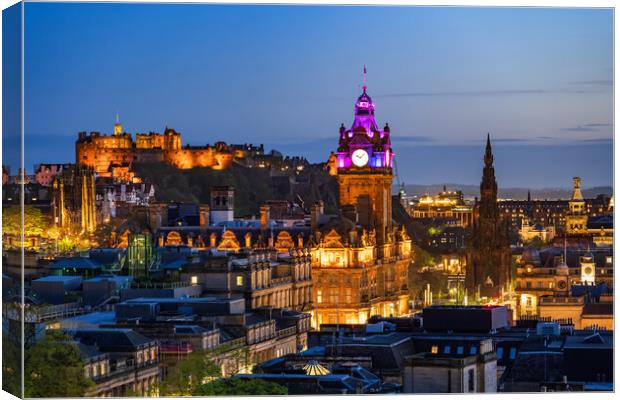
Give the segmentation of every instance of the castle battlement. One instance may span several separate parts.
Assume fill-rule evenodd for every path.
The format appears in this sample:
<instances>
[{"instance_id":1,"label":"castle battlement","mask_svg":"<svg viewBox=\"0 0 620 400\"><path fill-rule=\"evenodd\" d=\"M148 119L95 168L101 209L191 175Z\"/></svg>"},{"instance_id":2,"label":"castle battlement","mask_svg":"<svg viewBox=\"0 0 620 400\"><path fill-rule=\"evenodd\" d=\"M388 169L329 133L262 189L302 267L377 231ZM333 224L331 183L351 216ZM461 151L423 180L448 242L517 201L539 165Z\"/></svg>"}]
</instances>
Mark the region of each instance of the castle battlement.
<instances>
[{"instance_id":1,"label":"castle battlement","mask_svg":"<svg viewBox=\"0 0 620 400\"><path fill-rule=\"evenodd\" d=\"M221 170L229 168L236 153L232 151L226 143L218 142L213 145L199 146L183 146L181 134L173 129L166 127L163 134L155 132L143 133L136 133L134 141L132 134L122 131L122 125L118 122L114 127L114 134L103 134L99 132L79 132L76 142L76 165L92 167L99 176L114 176L114 165L130 165L134 162L165 162L182 169L188 169L196 167L206 167Z\"/></svg>"}]
</instances>

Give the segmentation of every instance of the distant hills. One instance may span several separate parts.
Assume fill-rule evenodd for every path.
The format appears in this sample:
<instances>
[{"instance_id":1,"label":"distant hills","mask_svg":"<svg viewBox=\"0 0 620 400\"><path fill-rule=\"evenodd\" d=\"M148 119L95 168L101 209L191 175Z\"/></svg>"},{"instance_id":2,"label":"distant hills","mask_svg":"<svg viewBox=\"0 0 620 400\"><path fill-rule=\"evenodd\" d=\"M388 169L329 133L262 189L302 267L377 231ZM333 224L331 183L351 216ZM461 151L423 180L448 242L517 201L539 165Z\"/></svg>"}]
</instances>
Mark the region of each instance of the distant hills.
<instances>
[{"instance_id":1,"label":"distant hills","mask_svg":"<svg viewBox=\"0 0 620 400\"><path fill-rule=\"evenodd\" d=\"M571 197L572 188L553 188L533 189L513 187L515 188L499 188L499 198L521 200L527 199L528 190L530 190L532 199L547 200L567 199ZM408 196L420 196L426 194L434 195L443 190L444 184L420 185L412 185L405 185L405 189ZM478 185L465 185L461 184L447 183L445 185L447 190L452 191L461 190L466 198L480 197L480 190ZM614 189L610 186L598 186L581 190L585 198L593 198L601 194L611 196ZM398 190L395 186L394 193Z\"/></svg>"}]
</instances>

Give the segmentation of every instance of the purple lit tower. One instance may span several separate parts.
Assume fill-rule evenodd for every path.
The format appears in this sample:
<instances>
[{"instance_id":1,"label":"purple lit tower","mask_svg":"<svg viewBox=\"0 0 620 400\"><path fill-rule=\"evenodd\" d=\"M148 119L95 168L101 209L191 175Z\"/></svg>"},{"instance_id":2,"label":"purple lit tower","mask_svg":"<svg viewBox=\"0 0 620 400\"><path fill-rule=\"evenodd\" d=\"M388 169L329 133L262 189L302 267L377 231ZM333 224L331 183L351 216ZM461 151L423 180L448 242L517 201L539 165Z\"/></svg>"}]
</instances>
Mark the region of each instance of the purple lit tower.
<instances>
[{"instance_id":1,"label":"purple lit tower","mask_svg":"<svg viewBox=\"0 0 620 400\"><path fill-rule=\"evenodd\" d=\"M366 68L364 68L364 79L363 92L358 98L355 104L355 115L353 123L350 129L346 130L343 123L340 128L340 135L339 146L336 155L338 169L345 168L372 168L391 169L394 155L391 148L390 131L387 122L383 130L379 129L375 117L375 106L371 98L367 93L366 78Z\"/></svg>"},{"instance_id":2,"label":"purple lit tower","mask_svg":"<svg viewBox=\"0 0 620 400\"><path fill-rule=\"evenodd\" d=\"M393 153L391 147L390 130L387 124L381 131L375 120L375 107L371 97L367 94L366 77L366 69L364 66L364 81L363 92L358 98L355 105L355 115L352 127L348 130L342 125L340 129L339 144L337 151L330 156L330 173L337 176L341 206L354 206L357 213L357 219L356 223L366 228L376 231L376 237L379 244L388 241L392 231L392 205L391 194L393 177L392 173Z\"/></svg>"}]
</instances>

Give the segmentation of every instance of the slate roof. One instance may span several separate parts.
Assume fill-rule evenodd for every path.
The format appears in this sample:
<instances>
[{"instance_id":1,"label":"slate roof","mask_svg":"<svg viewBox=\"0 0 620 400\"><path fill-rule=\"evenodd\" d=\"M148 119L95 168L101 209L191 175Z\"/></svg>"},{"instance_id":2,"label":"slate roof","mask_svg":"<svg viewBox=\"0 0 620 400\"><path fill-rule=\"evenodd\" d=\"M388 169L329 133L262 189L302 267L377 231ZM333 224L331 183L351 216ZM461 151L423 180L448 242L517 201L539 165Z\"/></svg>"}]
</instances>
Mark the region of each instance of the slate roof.
<instances>
[{"instance_id":1,"label":"slate roof","mask_svg":"<svg viewBox=\"0 0 620 400\"><path fill-rule=\"evenodd\" d=\"M102 264L99 262L88 258L82 257L71 257L65 258L57 259L50 264L47 268L54 269L70 268L81 269L98 269L102 267Z\"/></svg>"},{"instance_id":2,"label":"slate roof","mask_svg":"<svg viewBox=\"0 0 620 400\"><path fill-rule=\"evenodd\" d=\"M88 361L98 358L102 358L106 356L106 354L101 352L94 346L86 345L80 342L75 342L75 343L79 350L83 360L87 362Z\"/></svg>"},{"instance_id":3,"label":"slate roof","mask_svg":"<svg viewBox=\"0 0 620 400\"><path fill-rule=\"evenodd\" d=\"M335 351L342 355L351 356L370 356L372 360L373 369L377 370L394 369L401 369L405 356L413 354L414 349L410 333L402 332L391 332L393 333L367 336L363 337L344 337L339 341L337 346L330 344L326 345L327 352L332 353Z\"/></svg>"},{"instance_id":4,"label":"slate roof","mask_svg":"<svg viewBox=\"0 0 620 400\"><path fill-rule=\"evenodd\" d=\"M541 265L546 268L555 268L555 257L563 256L564 252L564 247L551 247L541 251L540 250ZM580 268L580 257L585 255L588 251L585 249L582 250L568 249L566 262L570 269ZM607 267L606 256L613 256L613 249L608 250L598 251L590 251L594 257L594 261L597 268Z\"/></svg>"},{"instance_id":5,"label":"slate roof","mask_svg":"<svg viewBox=\"0 0 620 400\"><path fill-rule=\"evenodd\" d=\"M613 229L613 215L602 215L597 217L592 216L588 218L587 227L589 229Z\"/></svg>"},{"instance_id":6,"label":"slate roof","mask_svg":"<svg viewBox=\"0 0 620 400\"><path fill-rule=\"evenodd\" d=\"M134 331L130 329L112 328L100 328L96 330L76 330L70 333L77 340L84 344L98 347L101 351L118 352L132 351L144 346L152 344L156 341Z\"/></svg>"},{"instance_id":7,"label":"slate roof","mask_svg":"<svg viewBox=\"0 0 620 400\"><path fill-rule=\"evenodd\" d=\"M531 382L560 381L563 377L564 373L563 368L563 354L559 352L540 351L542 352L521 353L515 361L505 379L505 381L518 382Z\"/></svg>"},{"instance_id":8,"label":"slate roof","mask_svg":"<svg viewBox=\"0 0 620 400\"><path fill-rule=\"evenodd\" d=\"M584 306L582 314L585 315L606 315L613 316L613 303L591 303Z\"/></svg>"}]
</instances>

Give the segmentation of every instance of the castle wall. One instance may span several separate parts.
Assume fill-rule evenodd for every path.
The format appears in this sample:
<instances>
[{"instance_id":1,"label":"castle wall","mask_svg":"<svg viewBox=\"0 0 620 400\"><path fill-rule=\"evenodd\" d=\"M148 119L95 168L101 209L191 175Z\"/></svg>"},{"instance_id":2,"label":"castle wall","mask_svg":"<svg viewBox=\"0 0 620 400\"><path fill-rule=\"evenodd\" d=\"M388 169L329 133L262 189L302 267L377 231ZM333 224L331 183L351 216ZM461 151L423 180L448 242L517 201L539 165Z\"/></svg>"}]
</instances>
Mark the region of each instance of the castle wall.
<instances>
[{"instance_id":1,"label":"castle wall","mask_svg":"<svg viewBox=\"0 0 620 400\"><path fill-rule=\"evenodd\" d=\"M164 154L164 158L166 162L175 166L181 169L187 169L197 167L210 167L216 170L225 170L231 166L233 157L232 153L221 153L213 148L208 147L206 148L184 148L180 150L172 151L166 151Z\"/></svg>"},{"instance_id":2,"label":"castle wall","mask_svg":"<svg viewBox=\"0 0 620 400\"><path fill-rule=\"evenodd\" d=\"M126 164L134 161L134 155L135 151L131 148L121 147L116 148L106 147L110 144L107 142L102 142L98 143L76 143L76 163L81 166L88 166L94 168L95 172L102 176L110 176L109 168L111 164ZM103 144L103 146L98 146L98 144Z\"/></svg>"},{"instance_id":3,"label":"castle wall","mask_svg":"<svg viewBox=\"0 0 620 400\"><path fill-rule=\"evenodd\" d=\"M224 170L231 166L234 153L214 147L182 147L180 134L170 129L164 134L151 133L147 134L137 134L135 143L130 134L104 135L94 132L88 135L84 132L80 134L76 146L76 164L83 166L88 166L94 168L95 172L101 176L111 176L110 164L126 165L136 162L165 162L181 169L188 169L196 167L208 167L218 170Z\"/></svg>"},{"instance_id":4,"label":"castle wall","mask_svg":"<svg viewBox=\"0 0 620 400\"><path fill-rule=\"evenodd\" d=\"M177 150L182 147L181 142L181 138L180 134L176 133L167 133L163 135L161 134L149 133L151 134L136 134L136 149L152 149L173 150Z\"/></svg>"}]
</instances>

